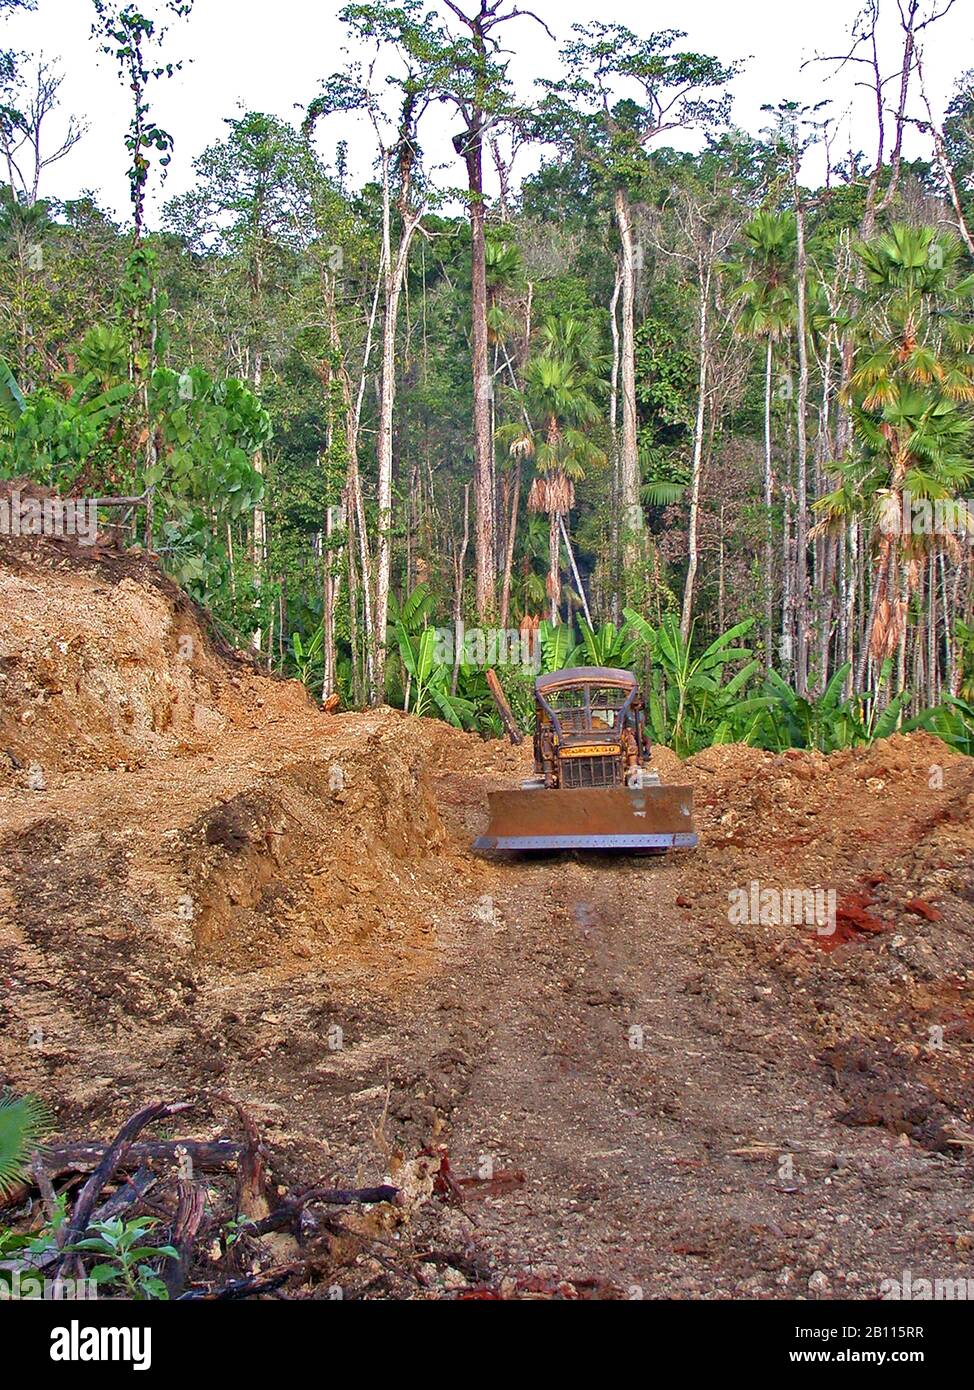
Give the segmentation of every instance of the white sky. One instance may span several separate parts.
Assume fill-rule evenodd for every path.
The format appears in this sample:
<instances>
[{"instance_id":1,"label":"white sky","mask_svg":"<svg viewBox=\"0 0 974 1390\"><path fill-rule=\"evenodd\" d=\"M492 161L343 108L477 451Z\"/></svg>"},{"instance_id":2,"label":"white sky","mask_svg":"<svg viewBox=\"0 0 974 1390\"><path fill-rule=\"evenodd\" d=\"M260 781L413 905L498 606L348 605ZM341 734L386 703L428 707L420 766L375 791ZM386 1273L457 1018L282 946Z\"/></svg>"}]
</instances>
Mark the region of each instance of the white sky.
<instances>
[{"instance_id":1,"label":"white sky","mask_svg":"<svg viewBox=\"0 0 974 1390\"><path fill-rule=\"evenodd\" d=\"M336 16L341 6L333 0L198 0L189 20L172 24L166 56L192 58L174 79L157 84L154 94L156 120L175 136L175 153L164 190L153 177L149 220L163 198L192 186L192 158L224 133L223 119L243 109L260 109L297 122L322 79L341 64L345 33ZM598 19L623 23L641 33L675 26L688 31L683 46L714 54L725 62L744 58L747 67L733 85L735 123L755 134L768 120L760 105L789 97L810 103L828 97L835 115L847 113L835 148L845 151L851 142L871 156L875 140L868 94L854 88L862 73L853 67L829 83L822 65L801 71L802 61L818 52L843 52L859 0L683 0L680 5L599 0ZM37 10L0 21L0 44L58 60L64 72L63 108L87 119L90 131L65 160L47 173L41 195L71 197L88 188L120 216L127 212L126 156L121 141L130 110L111 61L99 56L89 35L92 7L88 0L38 0ZM928 89L939 113L949 99L957 76L974 64L974 0L956 0L949 14L930 30L924 60ZM537 74L556 74L556 48L537 23L522 17L504 27L505 45L514 50L511 72L524 96ZM338 138L349 138L352 172L358 179L368 174L371 156L368 133L333 117L321 127L320 148L329 159ZM572 25L592 17L592 0L535 0L532 7L562 40ZM462 181L445 129L422 136L431 157L448 165L447 183ZM887 64L892 70L898 59L898 24L894 0L885 0ZM923 142L910 132L906 152L927 155ZM815 180L821 171L812 163L805 174ZM438 108L432 120L446 119L446 108ZM156 0L145 0L144 8L152 12Z\"/></svg>"}]
</instances>

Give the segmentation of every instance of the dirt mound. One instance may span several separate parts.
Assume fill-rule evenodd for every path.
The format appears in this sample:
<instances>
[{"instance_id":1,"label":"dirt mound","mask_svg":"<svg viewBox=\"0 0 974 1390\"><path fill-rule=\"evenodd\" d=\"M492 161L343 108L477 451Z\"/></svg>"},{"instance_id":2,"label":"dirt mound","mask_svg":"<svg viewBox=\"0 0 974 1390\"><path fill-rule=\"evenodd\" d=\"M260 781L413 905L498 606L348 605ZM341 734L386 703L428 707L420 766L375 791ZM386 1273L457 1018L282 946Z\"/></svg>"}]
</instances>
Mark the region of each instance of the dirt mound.
<instances>
[{"instance_id":1,"label":"dirt mound","mask_svg":"<svg viewBox=\"0 0 974 1390\"><path fill-rule=\"evenodd\" d=\"M925 733L916 733L829 755L795 750L779 755L736 746L709 749L686 762L685 772L695 789L695 808L702 852L688 863L689 902L718 916L723 930L790 963L804 952L807 968L824 972L823 954L835 957L840 970L849 956L869 948L871 981L858 998L865 1008L891 975L903 974L904 961L913 975L942 983L966 977L974 961L974 928L970 906L974 899L974 763ZM781 912L756 921L753 906L735 915L729 911L731 899L753 905L767 888L777 900L819 897L829 919L820 927L810 920L794 921Z\"/></svg>"},{"instance_id":2,"label":"dirt mound","mask_svg":"<svg viewBox=\"0 0 974 1390\"><path fill-rule=\"evenodd\" d=\"M329 717L306 709L301 717L226 733L219 751L151 760L139 770L53 775L47 792L0 794L0 950L9 973L0 1020L0 1071L10 1083L55 1097L63 1115L121 1114L129 1100L137 1103L153 1071L178 1086L225 1074L231 1054L262 1097L288 1094L292 1069L327 1056L327 1001L340 981L368 982L370 996L408 993L429 973L461 903L485 892L487 869L470 858L441 815L434 779L426 759L427 723L382 713ZM263 1080L268 1032L280 1037L287 1053L276 1083ZM347 997L338 1013L344 1029L351 1030ZM438 727L430 740L451 761Z\"/></svg>"},{"instance_id":3,"label":"dirt mound","mask_svg":"<svg viewBox=\"0 0 974 1390\"><path fill-rule=\"evenodd\" d=\"M0 538L0 602L5 616L0 638L0 780L34 786L53 771L137 767L149 757L206 750L233 727L252 727L271 718L291 715L307 705L309 697L297 682L267 681L210 634L198 609L162 575L152 560L109 543L87 548L44 537Z\"/></svg>"},{"instance_id":4,"label":"dirt mound","mask_svg":"<svg viewBox=\"0 0 974 1390\"><path fill-rule=\"evenodd\" d=\"M273 964L290 955L306 960L317 958L327 945L354 949L356 944L390 942L402 927L419 939L432 930L434 913L429 893L440 890L439 875L452 854L422 743L428 737L426 725L380 714L371 725L337 720L328 740L322 740L310 765L278 770L208 809L181 835L187 883L192 885L194 941L207 956L243 969Z\"/></svg>"},{"instance_id":5,"label":"dirt mound","mask_svg":"<svg viewBox=\"0 0 974 1390\"><path fill-rule=\"evenodd\" d=\"M733 1018L754 1017L756 1036L782 1047L800 1039L829 1067L836 1094L835 1117L844 1126L878 1126L925 1148L960 1156L974 1117L974 1092L967 1040L974 1028L974 763L925 733L912 733L828 756L799 750L777 755L738 746L712 748L687 761L684 772L693 785L701 850L687 862L680 901L696 923L707 923L713 940L703 951L701 986L711 1011L711 1025L722 1032ZM789 902L825 908L821 926L807 914L788 913ZM774 1000L787 1006L779 1016Z\"/></svg>"},{"instance_id":6,"label":"dirt mound","mask_svg":"<svg viewBox=\"0 0 974 1390\"><path fill-rule=\"evenodd\" d=\"M284 990L270 1013L288 1013L291 979L313 977L316 1019L328 991L322 977L370 978L374 989L406 990L429 969L430 946L459 894L474 893L486 870L465 857L464 825L472 776L504 776L521 753L387 709L363 715L324 715L296 683L268 679L212 637L201 614L146 559L111 544L86 548L37 536L5 541L0 552L0 597L7 619L0 641L0 747L6 772L0 788L0 950L6 967L0 1018L0 1072L8 1082L56 1097L63 1115L121 1114L128 1094L138 1100L153 1068L175 1083L225 1071L228 1002L262 1034L264 1007L246 1001ZM293 1035L305 1035L308 1024L295 1019Z\"/></svg>"},{"instance_id":7,"label":"dirt mound","mask_svg":"<svg viewBox=\"0 0 974 1390\"><path fill-rule=\"evenodd\" d=\"M792 867L847 848L858 857L871 848L878 865L915 845L918 839L968 841L974 814L974 764L928 734L896 735L864 749L845 750L826 756L814 751L791 750L778 755L735 744L708 749L687 761L684 771L694 786L699 827L714 851L723 846L739 855L742 848L759 852L763 859L785 858Z\"/></svg>"}]
</instances>

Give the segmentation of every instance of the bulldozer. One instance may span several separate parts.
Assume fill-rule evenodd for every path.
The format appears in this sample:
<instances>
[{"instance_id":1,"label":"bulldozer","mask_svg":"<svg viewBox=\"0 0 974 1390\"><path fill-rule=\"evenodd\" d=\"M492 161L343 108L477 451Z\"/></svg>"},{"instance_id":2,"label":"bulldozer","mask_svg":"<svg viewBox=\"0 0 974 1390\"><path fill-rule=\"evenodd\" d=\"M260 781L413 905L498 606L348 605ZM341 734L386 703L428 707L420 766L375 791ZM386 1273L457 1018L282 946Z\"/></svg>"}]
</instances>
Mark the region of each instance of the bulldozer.
<instances>
[{"instance_id":1,"label":"bulldozer","mask_svg":"<svg viewBox=\"0 0 974 1390\"><path fill-rule=\"evenodd\" d=\"M664 786L649 766L650 752L643 698L634 674L619 668L584 666L537 676L535 685L534 775L517 789L489 793L490 821L486 832L474 841L475 850L519 851L584 849L661 854L671 849L694 848L698 841L692 825L692 789L687 786ZM514 724L509 709L500 712L509 732Z\"/></svg>"}]
</instances>

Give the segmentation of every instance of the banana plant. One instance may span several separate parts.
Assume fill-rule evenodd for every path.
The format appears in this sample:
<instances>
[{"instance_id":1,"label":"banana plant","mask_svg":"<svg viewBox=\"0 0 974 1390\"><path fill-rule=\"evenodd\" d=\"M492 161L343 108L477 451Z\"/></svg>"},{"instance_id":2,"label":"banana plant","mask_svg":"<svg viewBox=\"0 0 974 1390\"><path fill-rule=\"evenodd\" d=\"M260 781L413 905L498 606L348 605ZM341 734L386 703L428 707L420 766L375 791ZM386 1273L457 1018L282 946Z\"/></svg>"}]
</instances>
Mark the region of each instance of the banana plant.
<instances>
[{"instance_id":1,"label":"banana plant","mask_svg":"<svg viewBox=\"0 0 974 1390\"><path fill-rule=\"evenodd\" d=\"M293 632L291 639L292 652L297 670L298 679L307 686L311 681L321 663L323 640L323 628L319 625L315 630L310 640L306 644L298 632Z\"/></svg>"},{"instance_id":2,"label":"banana plant","mask_svg":"<svg viewBox=\"0 0 974 1390\"><path fill-rule=\"evenodd\" d=\"M427 583L418 583L400 604L394 592L389 593L389 621L392 628L397 631L400 626L411 635L417 635L425 628L436 606L436 599Z\"/></svg>"},{"instance_id":3,"label":"banana plant","mask_svg":"<svg viewBox=\"0 0 974 1390\"><path fill-rule=\"evenodd\" d=\"M572 624L554 624L546 620L539 624L538 633L541 648L543 668L546 673L561 670L571 664L570 658L576 646L575 632Z\"/></svg>"},{"instance_id":4,"label":"banana plant","mask_svg":"<svg viewBox=\"0 0 974 1390\"><path fill-rule=\"evenodd\" d=\"M618 630L612 622L606 622L597 630L590 627L583 619L579 619L579 627L582 640L574 649L567 660L567 665L579 665L583 664L630 669L638 654L641 644L637 638L628 635L627 627Z\"/></svg>"},{"instance_id":5,"label":"banana plant","mask_svg":"<svg viewBox=\"0 0 974 1390\"><path fill-rule=\"evenodd\" d=\"M427 627L417 634L411 634L401 619L397 619L395 625L396 637L403 666L409 680L404 697L404 709L417 715L437 715L458 728L471 727L476 713L474 703L461 696L450 693L452 671L450 667L435 660L437 637L435 629Z\"/></svg>"},{"instance_id":6,"label":"banana plant","mask_svg":"<svg viewBox=\"0 0 974 1390\"><path fill-rule=\"evenodd\" d=\"M922 728L934 734L956 751L974 757L974 704L956 696L947 695L941 705L925 709L903 727L905 731Z\"/></svg>"},{"instance_id":7,"label":"banana plant","mask_svg":"<svg viewBox=\"0 0 974 1390\"><path fill-rule=\"evenodd\" d=\"M735 737L751 745L777 751L789 748L815 749L825 754L887 737L896 730L904 706L909 698L909 691L899 692L882 711L872 699L860 694L843 697L842 693L851 671L851 664L847 663L836 670L821 695L814 699L801 698L774 670L768 672L763 687L765 707L746 730L738 730ZM886 662L880 676L880 686L889 678L891 664Z\"/></svg>"},{"instance_id":8,"label":"banana plant","mask_svg":"<svg viewBox=\"0 0 974 1390\"><path fill-rule=\"evenodd\" d=\"M886 707L880 711L876 699L869 700L869 714L863 718L867 741L889 737L900 726L902 710L911 697L910 689L904 689L891 699ZM878 692L891 678L893 662L888 657L881 668L877 685ZM859 695L860 707L865 708L867 704L867 696Z\"/></svg>"},{"instance_id":9,"label":"banana plant","mask_svg":"<svg viewBox=\"0 0 974 1390\"><path fill-rule=\"evenodd\" d=\"M656 740L669 743L681 756L712 740L713 731L721 728L728 713L728 704L733 705L759 667L749 647L733 646L734 642L751 630L753 619L738 623L716 638L698 655L693 654L693 631L684 639L676 614L665 614L659 627L654 627L632 609L626 608L624 613L629 629L646 643L653 663L647 705L650 728ZM739 662L746 663L730 682L724 682L724 667Z\"/></svg>"},{"instance_id":10,"label":"banana plant","mask_svg":"<svg viewBox=\"0 0 974 1390\"><path fill-rule=\"evenodd\" d=\"M767 718L760 731L754 730L750 741L777 749L792 748L814 748L826 753L867 740L866 731L852 698L842 700L842 690L852 668L848 662L835 672L822 695L811 701L800 696L773 670L768 671L764 686L771 699Z\"/></svg>"}]
</instances>

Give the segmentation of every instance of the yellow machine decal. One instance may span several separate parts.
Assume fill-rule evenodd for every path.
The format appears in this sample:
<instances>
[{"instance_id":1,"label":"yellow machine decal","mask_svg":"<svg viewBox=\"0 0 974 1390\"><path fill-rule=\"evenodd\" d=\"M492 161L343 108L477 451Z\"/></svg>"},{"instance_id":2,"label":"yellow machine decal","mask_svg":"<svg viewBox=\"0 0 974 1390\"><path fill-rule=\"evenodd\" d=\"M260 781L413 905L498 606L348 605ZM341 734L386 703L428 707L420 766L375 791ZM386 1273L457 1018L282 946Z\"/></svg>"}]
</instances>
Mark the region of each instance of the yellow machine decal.
<instances>
[{"instance_id":1,"label":"yellow machine decal","mask_svg":"<svg viewBox=\"0 0 974 1390\"><path fill-rule=\"evenodd\" d=\"M600 744L591 746L580 746L564 747L560 749L560 757L601 756L619 756L622 749L617 745L610 745Z\"/></svg>"}]
</instances>

